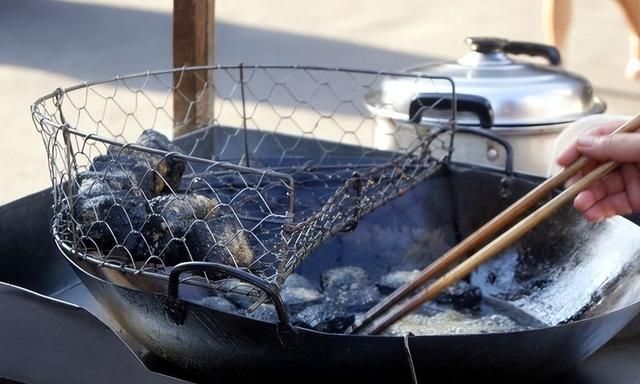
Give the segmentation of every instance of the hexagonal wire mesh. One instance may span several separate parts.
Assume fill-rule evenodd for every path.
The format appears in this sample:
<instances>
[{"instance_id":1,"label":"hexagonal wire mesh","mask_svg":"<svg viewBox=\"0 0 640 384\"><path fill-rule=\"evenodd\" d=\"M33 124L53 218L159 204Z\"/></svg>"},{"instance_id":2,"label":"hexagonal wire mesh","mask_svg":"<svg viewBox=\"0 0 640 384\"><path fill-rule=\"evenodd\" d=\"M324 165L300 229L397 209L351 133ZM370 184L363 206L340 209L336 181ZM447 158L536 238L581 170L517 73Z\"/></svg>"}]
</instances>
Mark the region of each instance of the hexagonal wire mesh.
<instances>
[{"instance_id":1,"label":"hexagonal wire mesh","mask_svg":"<svg viewBox=\"0 0 640 384\"><path fill-rule=\"evenodd\" d=\"M429 128L410 122L407 100L418 99L417 89L427 87L449 101L456 99L451 79L408 74L330 68L242 65L186 68L140 74L58 90L38 100L32 107L33 119L47 150L55 204L54 234L58 244L73 250L81 257L100 266L165 278L172 266L184 261L215 261L238 267L270 282L280 283L303 259L328 238L355 227L360 217L398 196L439 169L451 154L455 121L455 107L432 121ZM368 102L384 80L386 89L401 88L396 97L390 92L381 105ZM167 136L189 124L197 124L199 129L170 141ZM183 91L185 86L197 87L196 99L188 99ZM408 125L411 135L402 134L392 128L398 124ZM421 108L435 112L439 101ZM226 283L205 281L220 290ZM379 144L381 132L384 141L393 145Z\"/></svg>"}]
</instances>

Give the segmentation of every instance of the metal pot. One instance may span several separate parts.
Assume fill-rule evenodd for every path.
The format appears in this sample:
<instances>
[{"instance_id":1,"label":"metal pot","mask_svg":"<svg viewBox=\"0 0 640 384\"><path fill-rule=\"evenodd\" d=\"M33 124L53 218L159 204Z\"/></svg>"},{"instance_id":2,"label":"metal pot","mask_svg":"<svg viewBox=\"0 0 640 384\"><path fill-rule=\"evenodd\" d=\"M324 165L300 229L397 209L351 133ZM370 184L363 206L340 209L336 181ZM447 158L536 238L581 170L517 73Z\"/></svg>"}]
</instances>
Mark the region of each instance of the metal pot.
<instances>
[{"instance_id":1,"label":"metal pot","mask_svg":"<svg viewBox=\"0 0 640 384\"><path fill-rule=\"evenodd\" d=\"M603 113L607 107L604 102L593 95L593 88L587 79L559 68L560 56L555 47L525 42L512 42L496 38L466 38L471 50L458 61L428 64L406 69L409 73L448 77L455 83L456 117L458 126L490 131L507 140L514 149L514 166L516 171L545 177L549 160L557 135L570 123L584 116ZM375 137L375 146L381 149L395 149L405 146L417 135L425 133L434 122L451 114L451 100L442 100L444 89L433 81L416 82L411 79L394 79L387 82L383 81L367 95L367 104L380 115L388 117L379 121ZM465 133L456 136L454 160L493 167L503 167L506 157L505 151L492 140ZM543 65L514 61L508 54L523 54L546 59L550 65Z\"/></svg>"}]
</instances>

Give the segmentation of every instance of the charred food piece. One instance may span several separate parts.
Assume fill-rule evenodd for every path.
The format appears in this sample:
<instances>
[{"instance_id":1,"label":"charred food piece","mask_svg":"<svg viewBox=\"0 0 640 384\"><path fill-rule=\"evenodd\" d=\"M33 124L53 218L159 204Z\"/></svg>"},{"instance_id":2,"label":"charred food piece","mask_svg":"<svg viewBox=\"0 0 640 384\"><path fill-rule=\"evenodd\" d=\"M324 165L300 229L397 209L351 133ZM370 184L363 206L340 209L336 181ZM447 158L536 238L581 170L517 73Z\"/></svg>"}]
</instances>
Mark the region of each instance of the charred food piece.
<instances>
[{"instance_id":1,"label":"charred food piece","mask_svg":"<svg viewBox=\"0 0 640 384\"><path fill-rule=\"evenodd\" d=\"M347 266L332 269L325 271L321 276L321 284L324 292L330 301L350 313L361 312L365 311L371 308L381 299L381 295L377 287L370 284L367 272L363 268L352 266Z\"/></svg>"},{"instance_id":2,"label":"charred food piece","mask_svg":"<svg viewBox=\"0 0 640 384\"><path fill-rule=\"evenodd\" d=\"M129 242L138 234L144 223L148 213L148 206L144 197L140 193L132 192L117 192L94 195L78 195L73 204L73 215L78 225L78 231L84 244L90 249L98 250L101 255L107 255L116 246L124 246L134 258L141 253L140 242Z\"/></svg>"},{"instance_id":3,"label":"charred food piece","mask_svg":"<svg viewBox=\"0 0 640 384\"><path fill-rule=\"evenodd\" d=\"M79 175L80 188L78 194L91 195L116 191L127 191L131 189L137 189L143 192L147 196L153 195L154 191L154 172L143 158L134 156L122 155L102 155L95 158L94 159L90 170Z\"/></svg>"},{"instance_id":4,"label":"charred food piece","mask_svg":"<svg viewBox=\"0 0 640 384\"><path fill-rule=\"evenodd\" d=\"M200 260L222 263L240 267L248 266L253 262L254 258L253 248L250 244L241 223L233 209L229 205L219 204L214 214L209 215L193 225L192 232L187 235L187 239L191 248L192 246L196 253L202 257ZM198 194L211 199L217 202L217 199L204 191L200 191Z\"/></svg>"},{"instance_id":5,"label":"charred food piece","mask_svg":"<svg viewBox=\"0 0 640 384\"><path fill-rule=\"evenodd\" d=\"M161 257L167 265L174 265L181 262L198 260L224 263L232 265L245 266L253 262L253 253L237 220L220 214L219 202L214 198L210 198L197 194L187 194L183 195L161 195L151 200L152 213L143 231L155 254Z\"/></svg>"},{"instance_id":6,"label":"charred food piece","mask_svg":"<svg viewBox=\"0 0 640 384\"><path fill-rule=\"evenodd\" d=\"M156 193L167 192L171 189L175 191L178 187L185 168L185 162L181 159L179 159L174 156L169 155L164 157L156 156L157 161L155 167L160 176L155 178L155 189ZM167 152L181 152L181 150L176 146L164 135L154 130L145 130L137 140L137 144L150 148L161 150Z\"/></svg>"},{"instance_id":7,"label":"charred food piece","mask_svg":"<svg viewBox=\"0 0 640 384\"><path fill-rule=\"evenodd\" d=\"M482 293L480 288L469 283L463 280L448 288L436 298L436 303L451 305L456 309L470 308L474 307L480 303L482 299Z\"/></svg>"},{"instance_id":8,"label":"charred food piece","mask_svg":"<svg viewBox=\"0 0 640 384\"><path fill-rule=\"evenodd\" d=\"M219 203L216 199L196 194L186 194L172 195L164 195L153 198L150 202L151 207L154 213L162 215L170 225L170 229L180 232L184 232L196 218L202 220L217 215L217 211Z\"/></svg>"},{"instance_id":9,"label":"charred food piece","mask_svg":"<svg viewBox=\"0 0 640 384\"><path fill-rule=\"evenodd\" d=\"M381 295L377 287L372 285L364 287L346 290L339 290L332 293L330 299L333 302L350 313L366 312L378 303L381 299Z\"/></svg>"},{"instance_id":10,"label":"charred food piece","mask_svg":"<svg viewBox=\"0 0 640 384\"><path fill-rule=\"evenodd\" d=\"M107 175L91 171L87 171L78 176L79 187L78 188L77 195L84 197L90 197L108 194L112 192L118 192L127 191L132 188L132 184L128 174L124 172L111 172Z\"/></svg>"},{"instance_id":11,"label":"charred food piece","mask_svg":"<svg viewBox=\"0 0 640 384\"><path fill-rule=\"evenodd\" d=\"M298 312L309 306L322 302L325 297L310 281L301 275L294 273L287 277L280 292L282 299L288 310L294 313Z\"/></svg>"},{"instance_id":12,"label":"charred food piece","mask_svg":"<svg viewBox=\"0 0 640 384\"><path fill-rule=\"evenodd\" d=\"M197 255L190 255L186 242L186 235L188 231L195 237L196 229L191 230L192 225L199 220L215 214L217 207L217 200L194 194L184 195L163 195L153 198L150 202L151 214L143 229L143 233L153 253L161 258L166 265L174 265L187 261L198 260ZM201 236L206 239L205 233Z\"/></svg>"},{"instance_id":13,"label":"charred food piece","mask_svg":"<svg viewBox=\"0 0 640 384\"><path fill-rule=\"evenodd\" d=\"M207 236L212 236L214 241L212 246L201 251L206 251L204 257L205 261L223 263L239 267L247 267L253 262L254 258L253 250L247 239L244 231L234 215L230 214L223 214L206 220L205 222L208 229Z\"/></svg>"},{"instance_id":14,"label":"charred food piece","mask_svg":"<svg viewBox=\"0 0 640 384\"><path fill-rule=\"evenodd\" d=\"M368 274L364 269L354 266L347 266L343 267L339 267L330 269L321 274L321 286L324 292L331 292L337 290L347 290L361 288L365 287L369 285Z\"/></svg>"},{"instance_id":15,"label":"charred food piece","mask_svg":"<svg viewBox=\"0 0 640 384\"><path fill-rule=\"evenodd\" d=\"M330 301L308 307L296 315L294 319L294 324L300 326L322 332L335 333L341 333L354 323L355 315L348 312L343 308Z\"/></svg>"},{"instance_id":16,"label":"charred food piece","mask_svg":"<svg viewBox=\"0 0 640 384\"><path fill-rule=\"evenodd\" d=\"M186 166L184 160L176 158L176 155L167 154L163 155L151 153L140 150L127 147L114 146L110 146L108 150L109 154L121 156L131 156L142 160L146 163L146 167L152 170L151 174L152 186L152 196L160 194L164 192L176 191L179 187L180 181ZM179 148L171 143L171 142L165 135L153 130L144 130L135 143L141 146L165 152L181 152Z\"/></svg>"}]
</instances>

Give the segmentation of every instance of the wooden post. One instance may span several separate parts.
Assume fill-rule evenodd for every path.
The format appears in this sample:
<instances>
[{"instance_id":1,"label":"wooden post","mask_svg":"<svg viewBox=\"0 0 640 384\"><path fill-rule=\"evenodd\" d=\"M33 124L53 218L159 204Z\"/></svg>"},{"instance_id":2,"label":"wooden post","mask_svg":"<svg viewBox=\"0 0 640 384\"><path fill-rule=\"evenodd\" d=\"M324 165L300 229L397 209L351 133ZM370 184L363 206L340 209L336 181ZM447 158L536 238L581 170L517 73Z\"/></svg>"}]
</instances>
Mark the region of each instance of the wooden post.
<instances>
[{"instance_id":1,"label":"wooden post","mask_svg":"<svg viewBox=\"0 0 640 384\"><path fill-rule=\"evenodd\" d=\"M215 5L215 0L174 0L173 21L173 67L193 66L213 65L214 41ZM203 126L211 119L213 110L213 91L212 87L213 71L179 71L174 74L174 95L173 99L174 121L174 137L180 136Z\"/></svg>"}]
</instances>

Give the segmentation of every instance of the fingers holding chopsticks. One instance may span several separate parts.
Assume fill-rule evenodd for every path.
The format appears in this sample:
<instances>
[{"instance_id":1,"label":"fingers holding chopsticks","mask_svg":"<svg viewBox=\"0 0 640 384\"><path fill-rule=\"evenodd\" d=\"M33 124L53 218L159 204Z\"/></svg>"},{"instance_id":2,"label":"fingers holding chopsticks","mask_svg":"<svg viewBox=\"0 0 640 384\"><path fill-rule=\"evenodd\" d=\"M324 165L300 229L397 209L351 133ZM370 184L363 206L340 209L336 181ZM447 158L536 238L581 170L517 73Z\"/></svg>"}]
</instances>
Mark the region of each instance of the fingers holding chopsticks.
<instances>
[{"instance_id":1,"label":"fingers holding chopsticks","mask_svg":"<svg viewBox=\"0 0 640 384\"><path fill-rule=\"evenodd\" d=\"M608 135L623 123L621 122L611 122L597 127L577 139L575 144L562 153L557 160L559 164L565 166L570 164L583 154L592 161L573 177L567 181L567 185L571 185L600 164L606 161L612 160L622 164L619 168L603 178L578 195L574 201L574 205L589 221L598 221L616 215L640 212L640 133L617 133L613 135Z\"/></svg>"},{"instance_id":2,"label":"fingers holding chopsticks","mask_svg":"<svg viewBox=\"0 0 640 384\"><path fill-rule=\"evenodd\" d=\"M637 164L629 163L624 163L616 170L578 195L574 201L574 205L589 221L598 221L612 216L629 214L635 212L640 212L640 169Z\"/></svg>"},{"instance_id":3,"label":"fingers holding chopsticks","mask_svg":"<svg viewBox=\"0 0 640 384\"><path fill-rule=\"evenodd\" d=\"M596 137L610 134L612 132L621 125L624 121L611 121L595 127L587 132L581 137ZM568 148L558 157L557 162L560 165L565 167L569 165L578 159L582 154L578 148L577 143L575 143Z\"/></svg>"}]
</instances>

